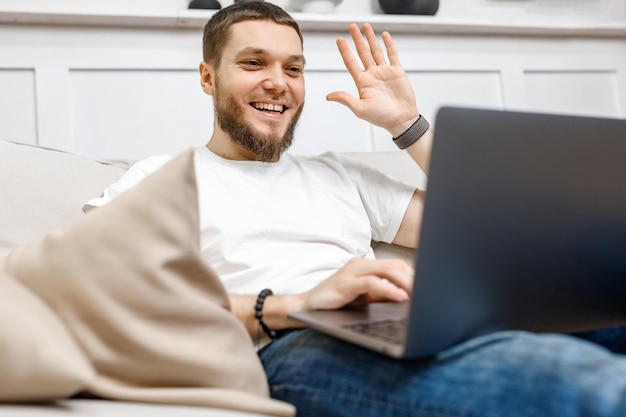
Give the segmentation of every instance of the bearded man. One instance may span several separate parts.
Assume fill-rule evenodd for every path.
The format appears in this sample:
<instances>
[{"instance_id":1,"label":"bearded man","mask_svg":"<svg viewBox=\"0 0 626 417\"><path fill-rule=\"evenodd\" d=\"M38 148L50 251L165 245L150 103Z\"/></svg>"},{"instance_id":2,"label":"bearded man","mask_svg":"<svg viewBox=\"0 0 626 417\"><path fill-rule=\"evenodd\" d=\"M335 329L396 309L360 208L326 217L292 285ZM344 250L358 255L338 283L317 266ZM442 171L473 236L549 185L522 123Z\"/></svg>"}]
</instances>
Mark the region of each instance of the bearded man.
<instances>
[{"instance_id":1,"label":"bearded man","mask_svg":"<svg viewBox=\"0 0 626 417\"><path fill-rule=\"evenodd\" d=\"M588 335L606 346L566 335L537 335L521 332L500 332L469 340L429 358L399 361L317 333L288 318L290 312L344 307L353 303L408 300L412 285L413 269L401 260L374 260L371 240L417 248L424 192L398 182L362 164L333 153L310 157L287 154L305 99L303 42L299 27L293 18L272 3L252 1L234 4L214 14L204 29L203 61L199 66L202 90L214 98L215 128L207 145L194 151L199 200L202 254L221 279L229 293L232 310L260 347L258 354L264 366L273 397L295 404L299 416L561 416L626 416L626 362L621 354L610 353L609 348L624 354L626 337L623 328ZM416 104L414 94L389 33L382 34L386 55L370 25L348 27L359 59L353 55L346 41L340 38L336 45L358 90L358 97L339 91L328 94L327 99L348 106L356 116L386 129L399 147L406 150L427 173L432 135Z\"/></svg>"}]
</instances>

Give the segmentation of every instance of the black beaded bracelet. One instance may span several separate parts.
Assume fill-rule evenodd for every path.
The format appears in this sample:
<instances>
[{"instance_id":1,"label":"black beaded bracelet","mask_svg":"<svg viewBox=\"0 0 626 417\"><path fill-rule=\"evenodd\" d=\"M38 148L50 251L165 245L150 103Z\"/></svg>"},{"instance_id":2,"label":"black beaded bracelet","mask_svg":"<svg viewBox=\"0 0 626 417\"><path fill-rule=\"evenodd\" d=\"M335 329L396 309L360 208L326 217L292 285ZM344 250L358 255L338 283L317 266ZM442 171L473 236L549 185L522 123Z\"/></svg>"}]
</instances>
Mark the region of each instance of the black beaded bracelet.
<instances>
[{"instance_id":1,"label":"black beaded bracelet","mask_svg":"<svg viewBox=\"0 0 626 417\"><path fill-rule=\"evenodd\" d=\"M392 138L397 147L402 150L407 148L418 140L429 130L430 126L427 120L421 115L420 115L416 122L408 129L402 134L396 138Z\"/></svg>"},{"instance_id":2,"label":"black beaded bracelet","mask_svg":"<svg viewBox=\"0 0 626 417\"><path fill-rule=\"evenodd\" d=\"M258 321L260 326L267 335L272 340L277 338L277 332L269 328L263 320L263 313L262 311L265 300L268 296L273 295L273 292L269 289L263 289L259 294L256 302L255 309L255 317Z\"/></svg>"}]
</instances>

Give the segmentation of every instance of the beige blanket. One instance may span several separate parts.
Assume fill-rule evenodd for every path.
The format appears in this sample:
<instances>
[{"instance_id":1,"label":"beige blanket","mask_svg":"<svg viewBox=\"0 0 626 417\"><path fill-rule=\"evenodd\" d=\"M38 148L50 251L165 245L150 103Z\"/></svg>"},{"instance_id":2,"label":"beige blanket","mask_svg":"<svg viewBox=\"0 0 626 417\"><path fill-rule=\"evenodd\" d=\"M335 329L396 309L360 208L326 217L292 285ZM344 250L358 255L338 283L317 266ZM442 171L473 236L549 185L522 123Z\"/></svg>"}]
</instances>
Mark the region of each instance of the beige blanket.
<instances>
[{"instance_id":1,"label":"beige blanket","mask_svg":"<svg viewBox=\"0 0 626 417\"><path fill-rule=\"evenodd\" d=\"M84 390L102 398L206 406L283 416L294 415L293 406L269 398L266 378L249 336L239 321L230 313L227 295L218 278L199 256L198 208L193 151L188 151L106 206L88 213L66 230L53 232L38 240L18 248L0 262L0 355L0 401L27 401L63 398Z\"/></svg>"}]
</instances>

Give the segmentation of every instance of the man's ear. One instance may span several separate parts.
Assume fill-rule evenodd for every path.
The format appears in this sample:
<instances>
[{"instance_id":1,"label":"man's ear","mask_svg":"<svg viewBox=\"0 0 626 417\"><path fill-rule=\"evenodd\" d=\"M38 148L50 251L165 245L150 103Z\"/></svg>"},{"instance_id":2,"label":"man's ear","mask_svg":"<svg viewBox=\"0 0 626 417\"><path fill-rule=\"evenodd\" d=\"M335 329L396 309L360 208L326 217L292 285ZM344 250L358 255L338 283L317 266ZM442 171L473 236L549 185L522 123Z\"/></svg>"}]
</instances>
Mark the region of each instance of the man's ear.
<instances>
[{"instance_id":1,"label":"man's ear","mask_svg":"<svg viewBox=\"0 0 626 417\"><path fill-rule=\"evenodd\" d=\"M201 85L202 90L208 95L214 96L214 67L204 61L199 64L199 69Z\"/></svg>"}]
</instances>

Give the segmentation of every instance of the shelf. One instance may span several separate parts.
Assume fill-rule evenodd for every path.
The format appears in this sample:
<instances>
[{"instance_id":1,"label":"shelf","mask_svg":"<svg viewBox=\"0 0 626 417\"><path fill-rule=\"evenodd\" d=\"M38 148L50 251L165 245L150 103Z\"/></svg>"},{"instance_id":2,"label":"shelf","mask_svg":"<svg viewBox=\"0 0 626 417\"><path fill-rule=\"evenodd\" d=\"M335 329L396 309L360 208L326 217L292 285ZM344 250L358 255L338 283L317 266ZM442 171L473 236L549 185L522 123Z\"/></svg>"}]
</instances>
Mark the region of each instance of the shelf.
<instances>
[{"instance_id":1,"label":"shelf","mask_svg":"<svg viewBox=\"0 0 626 417\"><path fill-rule=\"evenodd\" d=\"M617 38L626 39L626 22L614 22L572 21L568 22L532 21L527 17L521 21L503 23L477 19L447 18L432 16L380 15L314 14L293 13L303 31L318 32L345 32L348 24L352 22L360 23L369 22L378 30L387 30L393 33L447 35L554 37ZM156 28L185 29L201 29L214 12L209 10L152 10L148 12L131 10L72 10L51 8L47 10L0 10L0 24L27 25L58 25L81 26Z\"/></svg>"}]
</instances>

